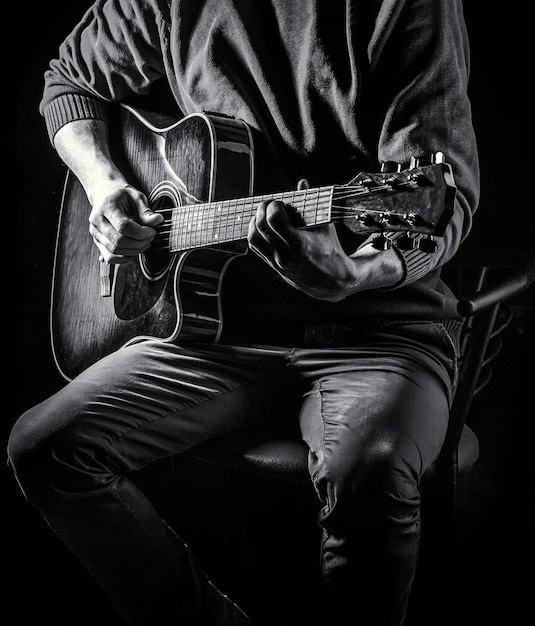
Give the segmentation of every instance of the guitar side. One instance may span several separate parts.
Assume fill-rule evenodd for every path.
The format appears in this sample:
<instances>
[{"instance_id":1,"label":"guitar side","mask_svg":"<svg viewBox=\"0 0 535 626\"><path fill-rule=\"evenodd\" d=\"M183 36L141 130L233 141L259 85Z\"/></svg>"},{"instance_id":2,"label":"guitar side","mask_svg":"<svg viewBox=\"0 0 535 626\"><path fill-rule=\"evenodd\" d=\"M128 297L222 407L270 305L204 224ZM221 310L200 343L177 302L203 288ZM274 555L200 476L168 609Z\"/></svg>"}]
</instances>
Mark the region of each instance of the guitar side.
<instances>
[{"instance_id":1,"label":"guitar side","mask_svg":"<svg viewBox=\"0 0 535 626\"><path fill-rule=\"evenodd\" d=\"M178 254L152 251L129 264L109 266L111 293L102 296L98 251L88 232L88 219L91 208L81 185L72 173L68 173L65 182L57 235L54 265L50 324L53 355L60 373L69 380L101 358L128 344L151 338L182 342L190 340L217 341L222 325L219 294L223 275L228 264L240 251L228 248L207 248ZM120 131L114 137L113 153L132 185L144 192L155 211L191 203L190 196L204 202L233 197L236 193L247 195L251 194L253 154L250 135L245 123L198 113L166 126L129 107L120 107ZM187 189L187 203L183 198Z\"/></svg>"}]
</instances>

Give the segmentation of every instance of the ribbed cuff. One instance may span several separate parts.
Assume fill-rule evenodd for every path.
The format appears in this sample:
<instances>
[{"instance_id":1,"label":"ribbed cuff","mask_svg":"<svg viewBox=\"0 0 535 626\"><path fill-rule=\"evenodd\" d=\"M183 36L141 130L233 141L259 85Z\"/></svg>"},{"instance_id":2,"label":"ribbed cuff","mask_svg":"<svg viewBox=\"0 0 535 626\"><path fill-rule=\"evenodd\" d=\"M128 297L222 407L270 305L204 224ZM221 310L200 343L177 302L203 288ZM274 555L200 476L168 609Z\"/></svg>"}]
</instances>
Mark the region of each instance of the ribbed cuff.
<instances>
[{"instance_id":1,"label":"ribbed cuff","mask_svg":"<svg viewBox=\"0 0 535 626\"><path fill-rule=\"evenodd\" d=\"M57 131L68 122L85 119L98 119L108 122L108 117L106 104L100 101L78 94L66 94L57 97L49 103L44 113L45 122L50 140L52 142Z\"/></svg>"}]
</instances>

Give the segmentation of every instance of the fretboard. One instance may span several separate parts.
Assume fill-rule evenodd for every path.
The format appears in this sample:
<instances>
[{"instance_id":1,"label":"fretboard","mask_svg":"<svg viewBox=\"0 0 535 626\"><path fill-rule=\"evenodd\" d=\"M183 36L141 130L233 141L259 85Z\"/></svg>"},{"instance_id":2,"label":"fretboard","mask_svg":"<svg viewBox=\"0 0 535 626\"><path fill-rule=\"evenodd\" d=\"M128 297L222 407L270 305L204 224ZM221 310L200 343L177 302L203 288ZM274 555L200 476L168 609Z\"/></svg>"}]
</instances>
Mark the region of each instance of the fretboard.
<instances>
[{"instance_id":1,"label":"fretboard","mask_svg":"<svg viewBox=\"0 0 535 626\"><path fill-rule=\"evenodd\" d=\"M277 200L291 206L297 221L303 226L313 226L329 222L331 218L331 209L334 186L324 187L228 200L178 207L172 210L169 238L169 251L174 252L237 241L246 238L251 218L255 213L260 202L265 201Z\"/></svg>"}]
</instances>

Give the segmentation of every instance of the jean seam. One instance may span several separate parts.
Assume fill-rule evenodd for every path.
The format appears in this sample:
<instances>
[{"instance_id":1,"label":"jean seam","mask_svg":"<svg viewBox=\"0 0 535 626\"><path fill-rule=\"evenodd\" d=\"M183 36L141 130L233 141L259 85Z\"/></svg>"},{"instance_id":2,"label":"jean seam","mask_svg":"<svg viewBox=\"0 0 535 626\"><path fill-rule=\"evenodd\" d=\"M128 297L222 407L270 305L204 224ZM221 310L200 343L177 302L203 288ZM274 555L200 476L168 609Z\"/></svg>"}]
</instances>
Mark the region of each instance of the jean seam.
<instances>
[{"instance_id":1,"label":"jean seam","mask_svg":"<svg viewBox=\"0 0 535 626\"><path fill-rule=\"evenodd\" d=\"M325 462L325 433L324 396L322 386L323 379L319 379L318 384L318 389L320 409L321 423L322 430L321 435L322 457L322 462L315 475L313 481L316 487L316 492L320 495L317 478L324 466ZM326 529L322 527L322 532L320 550L320 563L321 571L324 571L324 565L325 545L330 536ZM326 494L324 506L322 508L322 516L328 515L330 511L330 504L328 494Z\"/></svg>"}]
</instances>

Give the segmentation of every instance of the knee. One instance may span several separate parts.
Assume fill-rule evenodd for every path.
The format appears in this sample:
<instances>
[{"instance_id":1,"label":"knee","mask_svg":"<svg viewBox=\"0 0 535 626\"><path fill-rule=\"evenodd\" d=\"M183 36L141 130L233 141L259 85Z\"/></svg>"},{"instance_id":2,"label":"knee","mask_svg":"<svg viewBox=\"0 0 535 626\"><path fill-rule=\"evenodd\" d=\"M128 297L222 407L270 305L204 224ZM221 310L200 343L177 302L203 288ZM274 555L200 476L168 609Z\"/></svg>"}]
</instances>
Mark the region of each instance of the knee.
<instances>
[{"instance_id":1,"label":"knee","mask_svg":"<svg viewBox=\"0 0 535 626\"><path fill-rule=\"evenodd\" d=\"M74 467L76 459L75 451L77 438L75 421L58 419L54 413L49 411L46 402L25 412L15 423L9 436L7 450L8 463L12 468L18 483L27 499L34 501L47 497L46 494L54 491L58 493L63 490L62 481Z\"/></svg>"},{"instance_id":2,"label":"knee","mask_svg":"<svg viewBox=\"0 0 535 626\"><path fill-rule=\"evenodd\" d=\"M7 451L8 463L11 467L24 493L29 497L29 493L33 492L32 484L43 480L49 463L46 459L52 455L49 453L48 436L44 427L47 419L34 407L27 411L17 420L12 429L8 440Z\"/></svg>"},{"instance_id":3,"label":"knee","mask_svg":"<svg viewBox=\"0 0 535 626\"><path fill-rule=\"evenodd\" d=\"M350 509L354 509L356 502L372 504L381 509L390 508L394 505L413 505L419 503L419 455L413 450L411 445L397 445L385 440L375 440L356 448L335 454L325 455L322 467L317 476L318 489L322 492L331 509L346 503Z\"/></svg>"}]
</instances>

